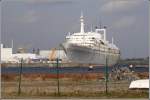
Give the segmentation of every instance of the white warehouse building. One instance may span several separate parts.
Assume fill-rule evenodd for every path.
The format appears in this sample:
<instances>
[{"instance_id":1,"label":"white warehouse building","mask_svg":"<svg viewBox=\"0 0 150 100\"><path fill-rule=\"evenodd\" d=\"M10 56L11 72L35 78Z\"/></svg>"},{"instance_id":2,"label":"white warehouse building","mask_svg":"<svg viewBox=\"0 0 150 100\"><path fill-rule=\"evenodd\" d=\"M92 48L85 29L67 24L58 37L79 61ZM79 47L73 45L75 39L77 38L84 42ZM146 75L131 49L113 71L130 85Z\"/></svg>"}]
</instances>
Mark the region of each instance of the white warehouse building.
<instances>
[{"instance_id":1,"label":"white warehouse building","mask_svg":"<svg viewBox=\"0 0 150 100\"><path fill-rule=\"evenodd\" d=\"M1 62L4 63L16 63L20 62L21 57L22 58L26 61L29 62L27 61L36 60L50 59L48 60L53 61L57 58L58 58L65 62L69 61L68 58L65 53L64 50L60 49L60 50L53 48L55 49L47 50L41 50L39 51L39 55L32 53L28 53L24 52L18 53L13 54L13 52L12 48L4 48L3 44L1 44Z\"/></svg>"},{"instance_id":2,"label":"white warehouse building","mask_svg":"<svg viewBox=\"0 0 150 100\"><path fill-rule=\"evenodd\" d=\"M13 54L13 52L12 48L4 48L3 44L1 44L1 62L4 63L17 63L21 60L20 59L28 60L33 59L40 59L40 56L37 55L32 53L17 53Z\"/></svg>"},{"instance_id":3,"label":"white warehouse building","mask_svg":"<svg viewBox=\"0 0 150 100\"><path fill-rule=\"evenodd\" d=\"M4 46L5 45L1 44L1 60L2 62L6 62L10 60L12 57L12 48L4 48Z\"/></svg>"},{"instance_id":4,"label":"white warehouse building","mask_svg":"<svg viewBox=\"0 0 150 100\"><path fill-rule=\"evenodd\" d=\"M40 50L39 55L45 58L49 58L50 52L52 50Z\"/></svg>"}]
</instances>

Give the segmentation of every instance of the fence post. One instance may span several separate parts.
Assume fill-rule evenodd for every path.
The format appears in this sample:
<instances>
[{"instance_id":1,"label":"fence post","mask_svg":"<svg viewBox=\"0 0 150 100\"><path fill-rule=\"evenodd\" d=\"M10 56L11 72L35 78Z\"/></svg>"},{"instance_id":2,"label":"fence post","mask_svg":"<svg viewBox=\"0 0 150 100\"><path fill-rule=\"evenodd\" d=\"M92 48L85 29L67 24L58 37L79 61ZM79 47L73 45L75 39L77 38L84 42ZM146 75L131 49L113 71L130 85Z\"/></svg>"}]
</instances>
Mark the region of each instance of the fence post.
<instances>
[{"instance_id":1,"label":"fence post","mask_svg":"<svg viewBox=\"0 0 150 100\"><path fill-rule=\"evenodd\" d=\"M58 58L56 59L57 67L56 65L57 69L57 93L59 97L60 95L60 90L59 77L59 59Z\"/></svg>"},{"instance_id":2,"label":"fence post","mask_svg":"<svg viewBox=\"0 0 150 100\"><path fill-rule=\"evenodd\" d=\"M108 93L108 55L106 55L106 60L105 73L105 91L107 95Z\"/></svg>"},{"instance_id":3,"label":"fence post","mask_svg":"<svg viewBox=\"0 0 150 100\"><path fill-rule=\"evenodd\" d=\"M18 91L18 95L20 95L21 91L21 81L22 71L23 59L21 58L20 66L19 75L19 80Z\"/></svg>"}]
</instances>

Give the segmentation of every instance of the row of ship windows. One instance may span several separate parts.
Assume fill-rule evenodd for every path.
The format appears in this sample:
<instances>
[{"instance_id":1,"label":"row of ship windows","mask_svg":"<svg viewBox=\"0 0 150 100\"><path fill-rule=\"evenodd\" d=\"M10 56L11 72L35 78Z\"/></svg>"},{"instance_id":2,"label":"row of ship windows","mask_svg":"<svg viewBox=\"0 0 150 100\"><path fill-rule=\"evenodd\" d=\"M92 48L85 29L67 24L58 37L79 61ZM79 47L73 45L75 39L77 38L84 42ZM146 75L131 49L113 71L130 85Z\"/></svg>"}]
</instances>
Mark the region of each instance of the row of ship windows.
<instances>
[{"instance_id":1,"label":"row of ship windows","mask_svg":"<svg viewBox=\"0 0 150 100\"><path fill-rule=\"evenodd\" d=\"M71 38L66 38L69 39L84 39L91 40L95 39L95 37L83 38L85 37L79 38L69 37Z\"/></svg>"},{"instance_id":2,"label":"row of ship windows","mask_svg":"<svg viewBox=\"0 0 150 100\"><path fill-rule=\"evenodd\" d=\"M116 55L116 54L119 55L121 53L118 52L110 52L108 53L107 51L107 53L103 51L99 51L103 54ZM95 52L95 53L100 54L99 52Z\"/></svg>"},{"instance_id":3,"label":"row of ship windows","mask_svg":"<svg viewBox=\"0 0 150 100\"><path fill-rule=\"evenodd\" d=\"M84 42L85 41L94 41L89 39L84 39ZM78 41L79 41L83 40L83 39L72 39ZM67 40L69 40L68 38Z\"/></svg>"},{"instance_id":4,"label":"row of ship windows","mask_svg":"<svg viewBox=\"0 0 150 100\"><path fill-rule=\"evenodd\" d=\"M102 49L98 50L94 50L97 51L105 52L114 53L121 53L117 50L107 50Z\"/></svg>"}]
</instances>

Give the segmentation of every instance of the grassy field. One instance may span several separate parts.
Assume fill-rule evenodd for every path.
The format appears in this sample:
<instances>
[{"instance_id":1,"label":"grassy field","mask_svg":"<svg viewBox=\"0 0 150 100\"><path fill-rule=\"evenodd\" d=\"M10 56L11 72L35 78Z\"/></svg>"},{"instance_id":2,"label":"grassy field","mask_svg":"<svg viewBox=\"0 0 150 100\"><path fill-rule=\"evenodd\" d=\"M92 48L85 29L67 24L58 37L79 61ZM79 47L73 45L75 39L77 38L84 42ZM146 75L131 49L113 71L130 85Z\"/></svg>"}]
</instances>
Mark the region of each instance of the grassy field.
<instances>
[{"instance_id":1,"label":"grassy field","mask_svg":"<svg viewBox=\"0 0 150 100\"><path fill-rule=\"evenodd\" d=\"M19 98L22 99L39 98L37 99L42 98L40 99L44 98L43 99L45 98L46 99L50 98L48 99L55 98L82 98L86 99L95 98L95 99L100 98L100 99L105 98L107 99L108 98L133 98L139 99L146 98L148 99L148 94L145 90L145 93L144 91L142 92L124 91L125 92L120 91L116 92L117 91L111 91L107 94L104 92L87 92L79 91L78 93L76 92L61 92L59 96L57 93L49 93L49 94L42 92L44 93L40 92L42 93L36 93L36 95L35 95L22 92L19 96L18 94L14 92L15 93L11 93L6 95L6 94L2 96L2 98L7 99L15 99Z\"/></svg>"},{"instance_id":2,"label":"grassy field","mask_svg":"<svg viewBox=\"0 0 150 100\"><path fill-rule=\"evenodd\" d=\"M82 75L78 75L68 74L66 78L65 76L61 76L60 80L59 78L60 94L58 94L58 87L57 82L58 82L55 76L51 75L48 76L38 75L27 76L25 75L22 76L21 87L21 92L19 96L18 93L18 76L16 75L11 75L6 77L2 76L2 86L1 90L2 94L2 98L148 98L148 90L130 90L128 89L130 82L128 81L109 81L108 84L108 92L106 95L105 88L105 80L101 77L104 77L100 74L94 74Z\"/></svg>"}]
</instances>

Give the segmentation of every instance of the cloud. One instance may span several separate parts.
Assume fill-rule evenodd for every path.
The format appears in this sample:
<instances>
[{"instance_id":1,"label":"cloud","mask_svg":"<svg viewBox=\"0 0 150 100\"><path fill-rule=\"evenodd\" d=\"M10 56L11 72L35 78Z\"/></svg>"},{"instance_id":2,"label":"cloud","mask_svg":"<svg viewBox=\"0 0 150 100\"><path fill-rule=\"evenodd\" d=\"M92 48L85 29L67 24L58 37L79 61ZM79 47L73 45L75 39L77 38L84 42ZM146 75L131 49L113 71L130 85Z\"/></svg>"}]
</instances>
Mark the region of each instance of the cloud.
<instances>
[{"instance_id":1,"label":"cloud","mask_svg":"<svg viewBox=\"0 0 150 100\"><path fill-rule=\"evenodd\" d=\"M72 3L72 1L68 0L4 0L7 2L19 2L32 4L36 4L41 3L39 4L44 3Z\"/></svg>"},{"instance_id":2,"label":"cloud","mask_svg":"<svg viewBox=\"0 0 150 100\"><path fill-rule=\"evenodd\" d=\"M101 7L100 8L101 11L107 13L125 11L136 7L140 5L142 1L143 2L145 0L110 0Z\"/></svg>"},{"instance_id":3,"label":"cloud","mask_svg":"<svg viewBox=\"0 0 150 100\"><path fill-rule=\"evenodd\" d=\"M127 16L123 17L120 19L114 22L112 26L115 28L121 29L122 28L126 28L131 26L135 24L136 20L136 17L132 16Z\"/></svg>"},{"instance_id":4,"label":"cloud","mask_svg":"<svg viewBox=\"0 0 150 100\"><path fill-rule=\"evenodd\" d=\"M21 16L20 16L18 20L19 22L28 23L32 23L36 22L39 18L39 17L36 12L37 11L31 10L25 13Z\"/></svg>"}]
</instances>

